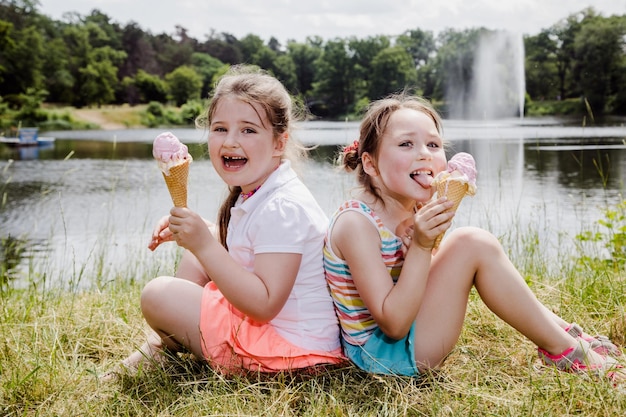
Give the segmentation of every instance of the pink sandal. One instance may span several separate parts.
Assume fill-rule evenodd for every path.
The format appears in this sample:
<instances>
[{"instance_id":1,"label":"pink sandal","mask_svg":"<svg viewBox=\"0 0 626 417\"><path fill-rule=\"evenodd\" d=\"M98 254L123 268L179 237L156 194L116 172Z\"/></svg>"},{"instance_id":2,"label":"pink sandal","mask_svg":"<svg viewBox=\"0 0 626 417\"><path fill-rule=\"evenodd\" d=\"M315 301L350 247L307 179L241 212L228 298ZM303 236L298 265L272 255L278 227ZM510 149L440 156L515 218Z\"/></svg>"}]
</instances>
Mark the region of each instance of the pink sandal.
<instances>
[{"instance_id":1,"label":"pink sandal","mask_svg":"<svg viewBox=\"0 0 626 417\"><path fill-rule=\"evenodd\" d=\"M576 323L572 323L564 330L569 333L572 337L581 339L589 343L590 347L596 352L604 356L622 356L622 351L617 346L610 341L608 337L600 335L596 336L591 336L585 333L584 332L581 326Z\"/></svg>"},{"instance_id":2,"label":"pink sandal","mask_svg":"<svg viewBox=\"0 0 626 417\"><path fill-rule=\"evenodd\" d=\"M598 364L588 364L587 353L592 346L588 343L581 341L581 343L569 348L557 355L552 355L542 348L538 348L539 357L545 365L555 367L560 371L576 373L589 373L601 377L606 377L610 380L615 383L616 376L616 372L623 372L624 367L613 358L603 356L605 362Z\"/></svg>"}]
</instances>

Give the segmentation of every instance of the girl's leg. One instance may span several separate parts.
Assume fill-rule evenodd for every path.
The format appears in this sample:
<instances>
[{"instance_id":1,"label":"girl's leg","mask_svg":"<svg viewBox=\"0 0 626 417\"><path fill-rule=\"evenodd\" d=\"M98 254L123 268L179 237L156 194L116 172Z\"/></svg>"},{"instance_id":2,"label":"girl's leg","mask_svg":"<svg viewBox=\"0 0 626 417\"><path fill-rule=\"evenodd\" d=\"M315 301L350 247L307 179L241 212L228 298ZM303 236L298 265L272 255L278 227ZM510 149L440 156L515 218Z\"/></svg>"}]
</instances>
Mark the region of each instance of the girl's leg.
<instances>
[{"instance_id":1,"label":"girl's leg","mask_svg":"<svg viewBox=\"0 0 626 417\"><path fill-rule=\"evenodd\" d=\"M183 254L176 272L176 277L184 279L193 282L202 287L204 287L210 280L210 279L197 259L191 252L186 250Z\"/></svg>"},{"instance_id":2,"label":"girl's leg","mask_svg":"<svg viewBox=\"0 0 626 417\"><path fill-rule=\"evenodd\" d=\"M452 232L433 259L428 282L421 307L416 319L415 349L418 366L430 367L437 366L452 349L458 340L465 315L469 293L473 284L484 302L493 312L536 344L552 354L559 354L570 347L576 345L577 341L563 330L555 315L539 302L505 254L496 238L484 230L475 228L461 228Z\"/></svg>"},{"instance_id":3,"label":"girl's leg","mask_svg":"<svg viewBox=\"0 0 626 417\"><path fill-rule=\"evenodd\" d=\"M143 362L153 359L158 360L164 348L175 352L184 349L188 350L198 358L202 358L201 337L199 326L203 287L183 279L171 277L158 277L148 283L142 292L141 299L142 312L147 322L154 331L141 348L122 362L128 368L136 368Z\"/></svg>"}]
</instances>

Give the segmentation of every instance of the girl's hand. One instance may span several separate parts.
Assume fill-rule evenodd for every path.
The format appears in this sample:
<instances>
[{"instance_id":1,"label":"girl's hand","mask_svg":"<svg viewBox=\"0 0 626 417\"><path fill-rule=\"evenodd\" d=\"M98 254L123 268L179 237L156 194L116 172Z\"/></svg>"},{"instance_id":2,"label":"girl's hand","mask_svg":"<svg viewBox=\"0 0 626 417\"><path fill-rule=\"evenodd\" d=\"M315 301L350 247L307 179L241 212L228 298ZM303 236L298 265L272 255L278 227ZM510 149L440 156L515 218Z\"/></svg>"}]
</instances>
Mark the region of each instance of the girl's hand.
<instances>
[{"instance_id":1,"label":"girl's hand","mask_svg":"<svg viewBox=\"0 0 626 417\"><path fill-rule=\"evenodd\" d=\"M409 217L397 226L395 234L400 238L402 244L401 249L404 257L406 256L412 240L414 227L413 225L414 221L413 217Z\"/></svg>"},{"instance_id":2,"label":"girl's hand","mask_svg":"<svg viewBox=\"0 0 626 417\"><path fill-rule=\"evenodd\" d=\"M187 208L179 208L175 207L170 210L169 224L169 228L177 244L182 247L189 250L195 254L211 239L212 234L204 219L196 213Z\"/></svg>"},{"instance_id":3,"label":"girl's hand","mask_svg":"<svg viewBox=\"0 0 626 417\"><path fill-rule=\"evenodd\" d=\"M442 197L427 203L417 211L413 218L414 221L412 238L408 240L413 244L424 250L432 250L435 239L442 233L450 228L455 213L447 210L453 207L454 203L452 201L448 201L446 197Z\"/></svg>"},{"instance_id":4,"label":"girl's hand","mask_svg":"<svg viewBox=\"0 0 626 417\"><path fill-rule=\"evenodd\" d=\"M157 223L152 233L151 240L149 243L148 248L153 251L161 244L173 240L173 235L169 227L169 216L163 216Z\"/></svg>"}]
</instances>

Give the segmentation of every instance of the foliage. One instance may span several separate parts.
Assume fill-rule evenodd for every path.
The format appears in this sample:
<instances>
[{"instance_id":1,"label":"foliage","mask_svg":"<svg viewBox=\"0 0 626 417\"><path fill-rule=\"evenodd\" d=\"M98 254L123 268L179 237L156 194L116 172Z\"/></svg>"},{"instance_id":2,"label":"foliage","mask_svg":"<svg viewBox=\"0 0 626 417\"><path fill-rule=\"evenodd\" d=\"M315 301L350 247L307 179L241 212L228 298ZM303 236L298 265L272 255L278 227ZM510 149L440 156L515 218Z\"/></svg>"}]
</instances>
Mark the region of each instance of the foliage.
<instances>
[{"instance_id":1,"label":"foliage","mask_svg":"<svg viewBox=\"0 0 626 417\"><path fill-rule=\"evenodd\" d=\"M168 88L166 82L158 76L150 74L140 68L134 78L129 80L136 88L139 95L138 100L140 102L150 102L155 101L163 103L167 102L167 92Z\"/></svg>"},{"instance_id":2,"label":"foliage","mask_svg":"<svg viewBox=\"0 0 626 417\"><path fill-rule=\"evenodd\" d=\"M355 99L355 83L357 79L354 73L355 71L348 53L348 45L346 40L340 39L336 39L327 42L324 46L321 54L315 63L316 68L315 77L313 85L313 96L316 97L316 101L309 104L313 113L322 116L343 116L350 112L350 107Z\"/></svg>"},{"instance_id":3,"label":"foliage","mask_svg":"<svg viewBox=\"0 0 626 417\"><path fill-rule=\"evenodd\" d=\"M14 117L24 126L35 126L44 121L47 120L46 112L41 109L41 105L48 94L48 92L44 90L38 90L30 89L24 94L20 94L19 98L22 105L20 109L16 112Z\"/></svg>"},{"instance_id":4,"label":"foliage","mask_svg":"<svg viewBox=\"0 0 626 417\"><path fill-rule=\"evenodd\" d=\"M0 94L8 107L21 108L20 96L31 90L48 92L47 101L78 107L111 104L146 104L153 101L165 104L172 100L178 107L189 101L206 98L219 74L231 64L246 63L262 67L280 79L294 96L301 96L314 116L339 119L356 112L357 103L402 90L415 91L451 110L450 102L466 99L479 37L492 32L482 28L446 29L436 36L430 31L413 28L393 36L351 37L326 40L318 36L307 38L305 42L289 41L285 47L274 38L265 41L253 33L239 39L229 34L211 31L204 41L191 38L184 27L176 26L174 35L149 33L133 22L121 25L97 9L84 16L77 13L66 14L62 20L53 20L38 12L39 2L24 0L1 0L0 5ZM590 8L568 16L536 34L524 36L526 89L529 99L535 102L574 100L587 103L594 114L626 114L626 16L603 17ZM574 110L566 105L553 108L569 115ZM541 104L535 114L549 112L552 107ZM460 91L459 96L451 96L451 91Z\"/></svg>"},{"instance_id":5,"label":"foliage","mask_svg":"<svg viewBox=\"0 0 626 417\"><path fill-rule=\"evenodd\" d=\"M206 109L207 105L206 103L200 100L194 100L188 102L181 106L180 113L180 119L182 123L192 125L194 124L197 117Z\"/></svg>"},{"instance_id":6,"label":"foliage","mask_svg":"<svg viewBox=\"0 0 626 417\"><path fill-rule=\"evenodd\" d=\"M620 57L623 53L624 40L621 38L623 29L614 24L609 20L594 18L588 20L581 28L580 32L576 35L574 43L574 51L577 59L574 68L574 75L578 79L581 93L588 101L595 113L604 114L608 98L615 93L612 81L613 76L620 70Z\"/></svg>"},{"instance_id":7,"label":"foliage","mask_svg":"<svg viewBox=\"0 0 626 417\"><path fill-rule=\"evenodd\" d=\"M190 100L199 100L203 82L202 77L198 74L196 70L189 66L180 66L170 73L166 75L165 79L168 85L169 92L168 97L175 102L178 107Z\"/></svg>"},{"instance_id":8,"label":"foliage","mask_svg":"<svg viewBox=\"0 0 626 417\"><path fill-rule=\"evenodd\" d=\"M287 46L287 50L294 64L294 71L297 82L295 89L297 92L306 96L310 96L311 95L313 83L315 75L315 68L314 64L321 54L321 49L309 40L305 43L289 42Z\"/></svg>"},{"instance_id":9,"label":"foliage","mask_svg":"<svg viewBox=\"0 0 626 417\"><path fill-rule=\"evenodd\" d=\"M142 116L142 124L149 127L171 126L189 123L186 119L184 123L181 120L181 115L179 111L177 111L158 102L152 102L149 103L145 111ZM186 112L187 117L190 112L188 108Z\"/></svg>"},{"instance_id":10,"label":"foliage","mask_svg":"<svg viewBox=\"0 0 626 417\"><path fill-rule=\"evenodd\" d=\"M202 78L203 81L201 93L201 98L206 98L211 91L216 81L216 75L225 67L224 63L208 54L204 53L193 53L191 60L191 65Z\"/></svg>"},{"instance_id":11,"label":"foliage","mask_svg":"<svg viewBox=\"0 0 626 417\"><path fill-rule=\"evenodd\" d=\"M398 47L384 49L374 57L371 64L372 70L372 81L370 85L370 89L369 96L375 99L382 98L390 92L400 92L415 86L417 75L414 65L413 60L404 48Z\"/></svg>"},{"instance_id":12,"label":"foliage","mask_svg":"<svg viewBox=\"0 0 626 417\"><path fill-rule=\"evenodd\" d=\"M617 270L626 268L626 200L623 200L613 208L610 207L605 209L603 219L598 220L599 230L586 230L576 236L577 241L581 246L587 243L600 244L604 251L602 254L591 254L587 251L581 250L582 255L576 260L579 265L590 265L596 269L602 265Z\"/></svg>"},{"instance_id":13,"label":"foliage","mask_svg":"<svg viewBox=\"0 0 626 417\"><path fill-rule=\"evenodd\" d=\"M580 115L584 114L584 106L580 99L567 99L563 100L556 100L526 101L526 116L541 116L556 115L567 116Z\"/></svg>"}]
</instances>

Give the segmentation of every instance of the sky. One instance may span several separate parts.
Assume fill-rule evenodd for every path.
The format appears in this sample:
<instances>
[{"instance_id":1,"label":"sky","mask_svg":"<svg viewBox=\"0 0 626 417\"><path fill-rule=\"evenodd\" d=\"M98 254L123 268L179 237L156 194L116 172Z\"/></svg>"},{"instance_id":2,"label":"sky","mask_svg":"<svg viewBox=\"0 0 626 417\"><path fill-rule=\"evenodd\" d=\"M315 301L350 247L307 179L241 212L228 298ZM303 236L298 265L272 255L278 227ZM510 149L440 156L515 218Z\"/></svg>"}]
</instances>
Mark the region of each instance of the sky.
<instances>
[{"instance_id":1,"label":"sky","mask_svg":"<svg viewBox=\"0 0 626 417\"><path fill-rule=\"evenodd\" d=\"M319 36L324 40L354 36L360 38L378 35L398 35L408 30L417 29L431 31L435 34L449 28L460 30L482 27L497 30L506 30L527 35L534 35L572 14L591 6L604 17L626 14L626 0L414 0L40 0L39 12L55 20L67 21L63 16L69 12L75 12L82 16L89 15L94 8L109 16L113 22L123 25L135 22L144 30L155 34L166 33L174 36L177 24L186 29L190 36L202 42L212 33L229 33L239 39L253 33L267 42L272 36L284 44L289 40L304 42L308 36Z\"/></svg>"}]
</instances>

